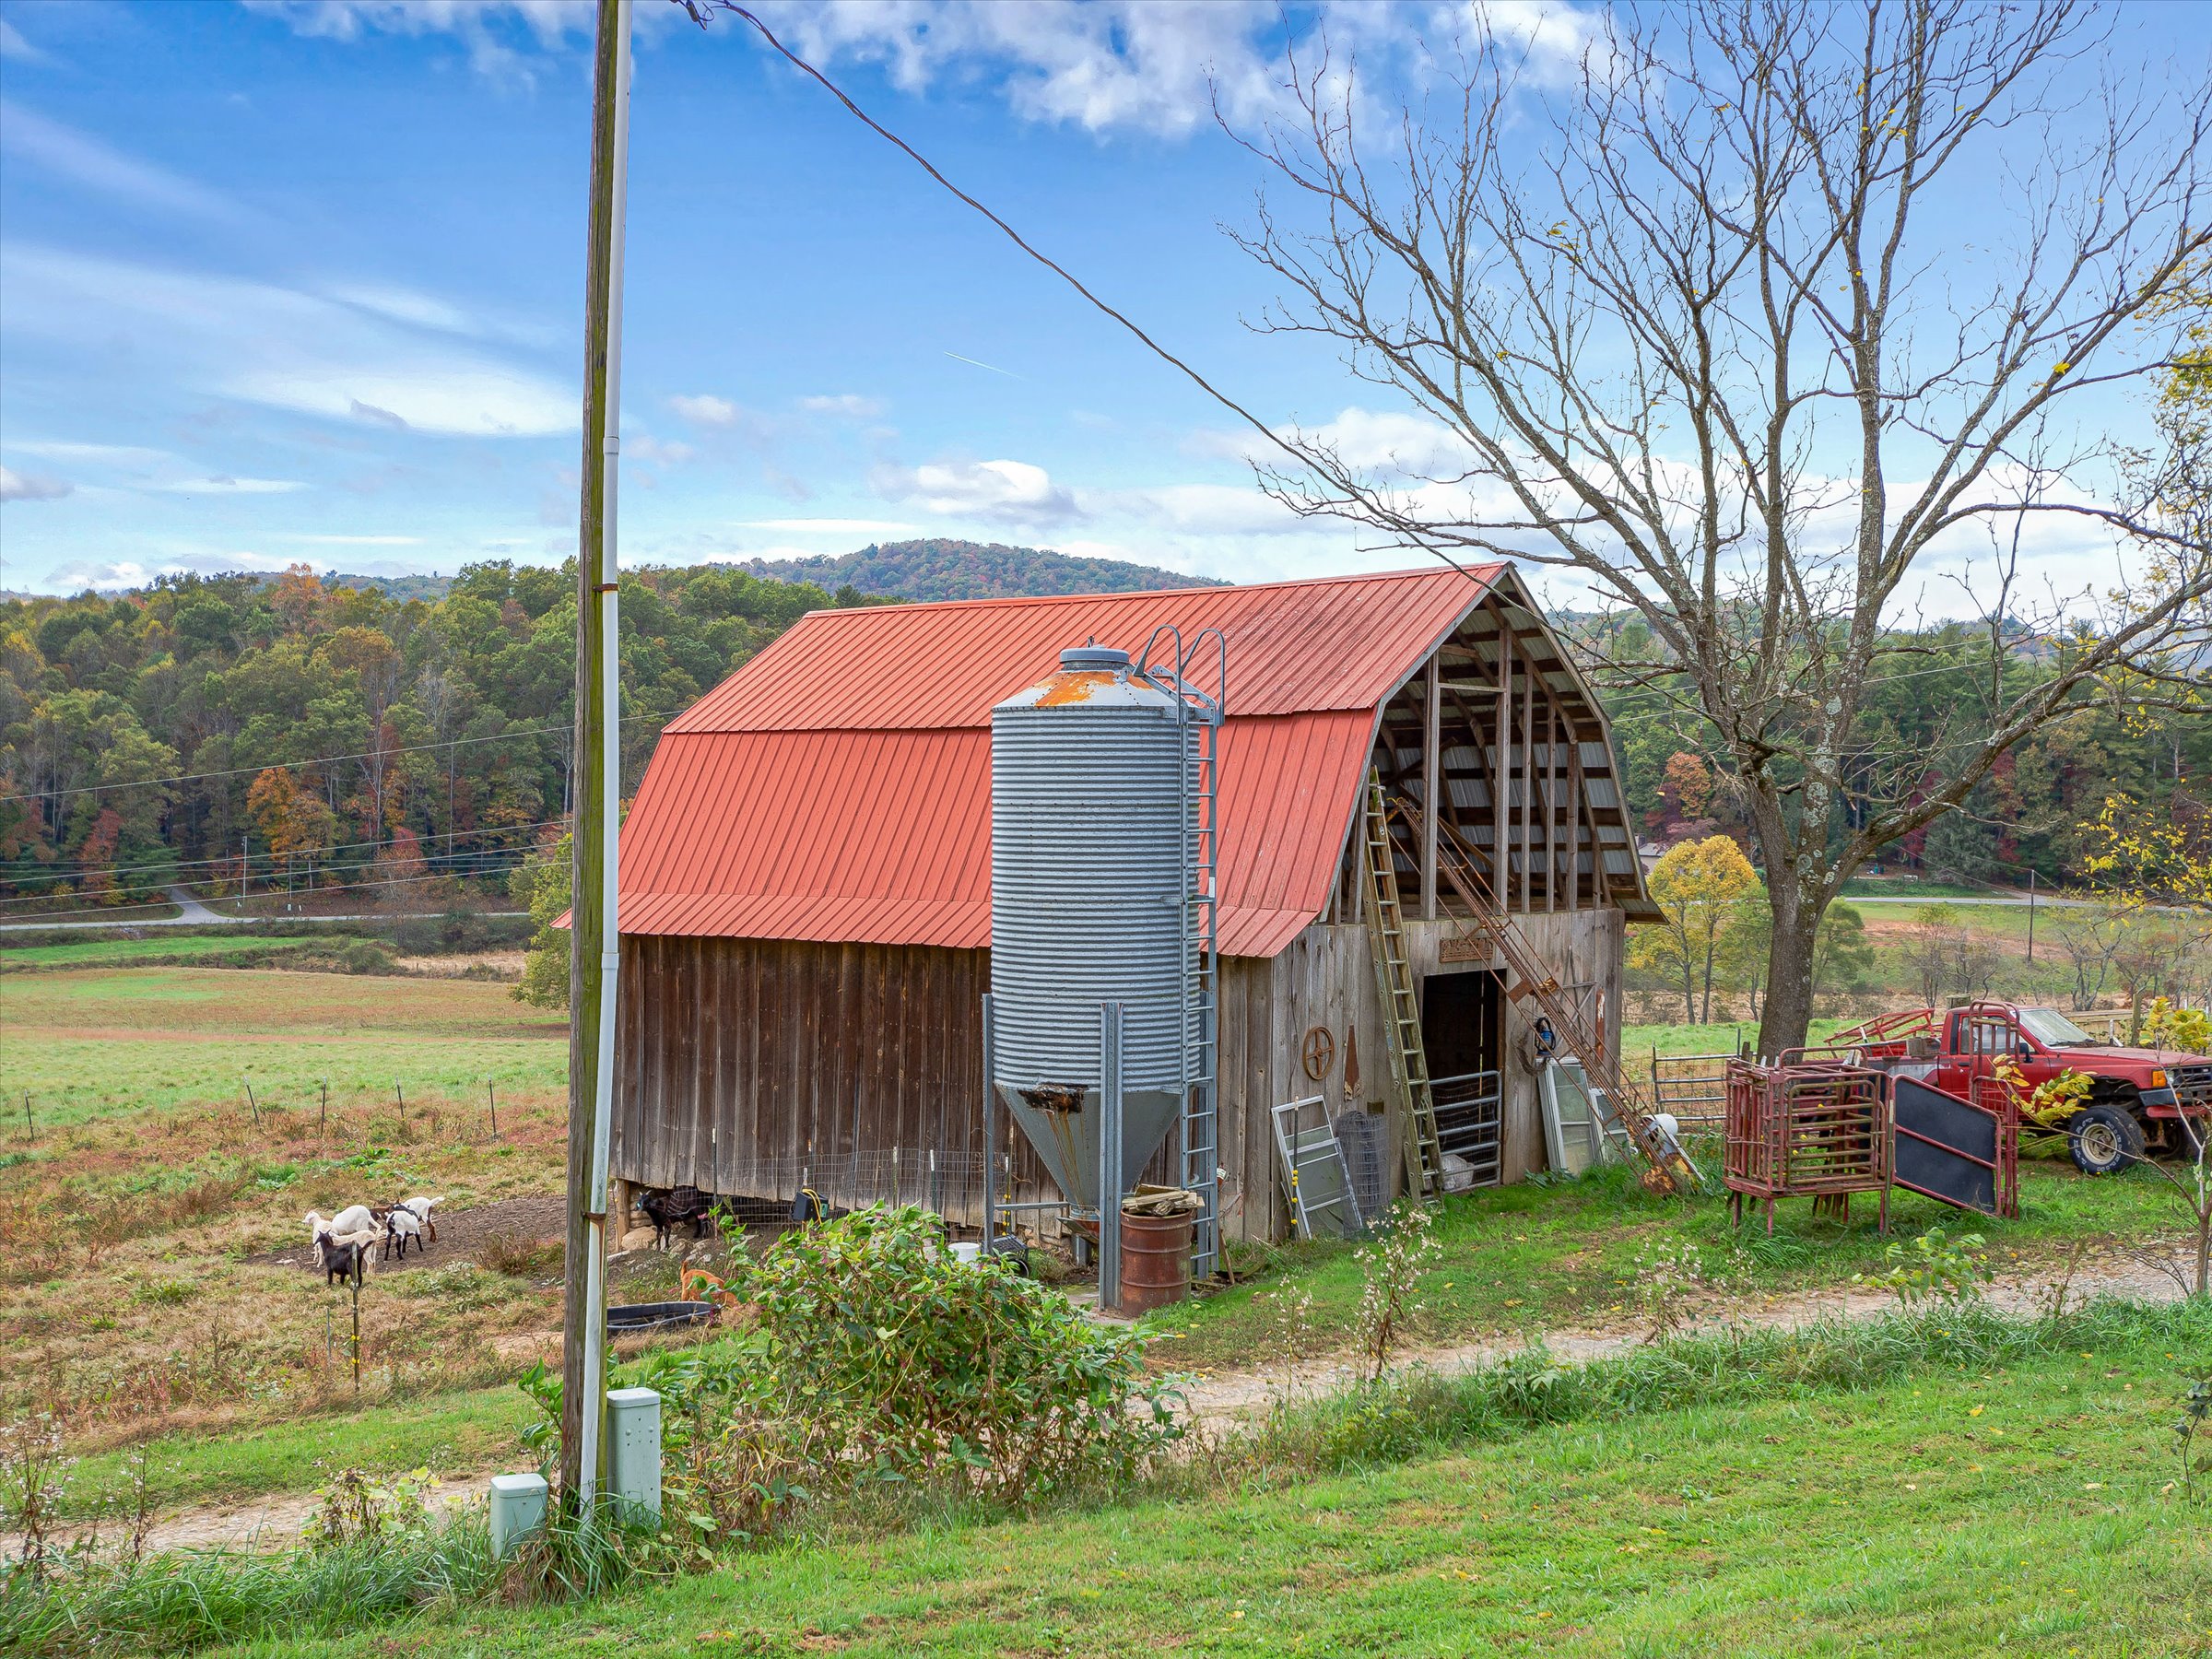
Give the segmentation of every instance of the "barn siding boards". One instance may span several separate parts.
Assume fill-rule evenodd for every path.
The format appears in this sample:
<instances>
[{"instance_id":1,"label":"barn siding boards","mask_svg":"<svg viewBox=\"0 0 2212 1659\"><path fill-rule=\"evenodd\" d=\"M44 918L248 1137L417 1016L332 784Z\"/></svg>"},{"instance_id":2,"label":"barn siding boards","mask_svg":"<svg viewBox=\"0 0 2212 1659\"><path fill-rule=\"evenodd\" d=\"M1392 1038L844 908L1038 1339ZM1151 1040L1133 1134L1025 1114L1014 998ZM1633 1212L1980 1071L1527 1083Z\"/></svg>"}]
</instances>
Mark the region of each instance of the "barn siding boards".
<instances>
[{"instance_id":1,"label":"barn siding boards","mask_svg":"<svg viewBox=\"0 0 2212 1659\"><path fill-rule=\"evenodd\" d=\"M988 953L931 947L849 947L800 942L625 935L621 1028L624 1037L613 1173L642 1186L689 1183L734 1196L788 1198L778 1172L853 1150L981 1153L981 997L989 983ZM1226 1236L1266 1240L1286 1237L1288 1219L1268 1115L1276 1104L1320 1092L1332 1117L1354 1105L1391 1110L1386 1037L1363 926L1315 923L1274 959L1228 959L1221 963L1219 1161L1230 1175L1223 1217ZM1535 947L1571 980L1596 985L1611 1041L1618 1043L1621 913L1616 910L1578 909L1520 918ZM1512 1058L1524 1030L1518 1009L1508 1009L1503 1178L1513 1181L1545 1166L1535 1076ZM1407 922L1406 950L1416 979L1497 965L1441 961L1441 946L1463 924ZM1004 1118L1018 1201L1053 1195L1033 1153ZM1336 1051L1326 1078L1307 1078L1300 1053L1306 1031L1327 1028ZM1355 1031L1362 1075L1359 1090L1346 1096L1343 1068ZM1172 1133L1153 1173L1171 1172Z\"/></svg>"}]
</instances>

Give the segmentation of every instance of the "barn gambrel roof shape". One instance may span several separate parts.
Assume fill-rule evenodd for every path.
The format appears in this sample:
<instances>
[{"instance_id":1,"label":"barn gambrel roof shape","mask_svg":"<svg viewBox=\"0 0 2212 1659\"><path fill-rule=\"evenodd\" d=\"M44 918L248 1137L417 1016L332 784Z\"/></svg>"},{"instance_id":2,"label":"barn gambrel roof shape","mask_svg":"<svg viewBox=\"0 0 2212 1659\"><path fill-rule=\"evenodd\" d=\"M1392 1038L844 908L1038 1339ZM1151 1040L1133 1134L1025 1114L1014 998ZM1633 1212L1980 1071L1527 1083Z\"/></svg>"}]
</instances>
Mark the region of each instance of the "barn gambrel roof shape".
<instances>
[{"instance_id":1,"label":"barn gambrel roof shape","mask_svg":"<svg viewBox=\"0 0 2212 1659\"><path fill-rule=\"evenodd\" d=\"M1228 716L1219 741L1220 949L1225 956L1273 957L1326 909L1384 703L1493 592L1541 629L1509 566L1496 565L1276 583L1130 594L906 605L810 613L665 729L622 831L620 895L622 932L983 948L990 944L990 710L1054 670L1060 650L1090 641L1139 652L1156 626L1221 629L1228 641Z\"/></svg>"}]
</instances>

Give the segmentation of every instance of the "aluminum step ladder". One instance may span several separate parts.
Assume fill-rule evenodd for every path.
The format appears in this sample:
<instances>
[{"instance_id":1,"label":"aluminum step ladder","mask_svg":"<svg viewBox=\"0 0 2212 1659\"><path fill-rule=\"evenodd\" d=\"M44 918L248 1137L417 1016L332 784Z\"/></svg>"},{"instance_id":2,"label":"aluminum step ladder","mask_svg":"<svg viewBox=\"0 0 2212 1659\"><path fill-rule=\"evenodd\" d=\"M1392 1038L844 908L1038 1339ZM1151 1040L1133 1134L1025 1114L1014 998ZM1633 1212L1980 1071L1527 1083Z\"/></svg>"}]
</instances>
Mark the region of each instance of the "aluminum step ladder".
<instances>
[{"instance_id":1,"label":"aluminum step ladder","mask_svg":"<svg viewBox=\"0 0 2212 1659\"><path fill-rule=\"evenodd\" d=\"M1178 629L1163 624L1153 631L1136 665L1139 675L1174 700L1180 757L1178 814L1182 867L1190 879L1178 902L1180 921L1178 1044L1181 1054L1180 1113L1174 1168L1181 1186L1199 1195L1202 1206L1194 1218L1193 1279L1201 1284L1218 1272L1220 1254L1218 1087L1219 1053L1218 916L1219 894L1218 740L1226 700L1226 641L1219 629L1203 629L1186 646ZM1210 694L1193 682L1194 672L1210 666L1215 688ZM1164 648L1165 661L1158 660L1155 648Z\"/></svg>"},{"instance_id":2,"label":"aluminum step ladder","mask_svg":"<svg viewBox=\"0 0 2212 1659\"><path fill-rule=\"evenodd\" d=\"M1393 841L1379 770L1370 770L1362 831L1368 893L1368 928L1394 1085L1406 1110L1407 1130L1404 1145L1407 1190L1427 1205L1442 1197L1442 1158L1416 992L1405 948L1405 933Z\"/></svg>"},{"instance_id":3,"label":"aluminum step ladder","mask_svg":"<svg viewBox=\"0 0 2212 1659\"><path fill-rule=\"evenodd\" d=\"M1649 1167L1644 1184L1658 1192L1695 1192L1703 1182L1682 1152L1653 1125L1653 1107L1641 1089L1618 1064L1617 1054L1581 1008L1562 992L1558 975L1498 902L1453 828L1440 818L1436 840L1439 868L1470 914L1465 936L1479 938L1505 963L1514 980L1508 995L1533 1000L1562 1051L1577 1060ZM1421 808L1402 798L1394 809L1418 839L1424 831ZM1380 802L1379 784L1373 786L1373 800Z\"/></svg>"}]
</instances>

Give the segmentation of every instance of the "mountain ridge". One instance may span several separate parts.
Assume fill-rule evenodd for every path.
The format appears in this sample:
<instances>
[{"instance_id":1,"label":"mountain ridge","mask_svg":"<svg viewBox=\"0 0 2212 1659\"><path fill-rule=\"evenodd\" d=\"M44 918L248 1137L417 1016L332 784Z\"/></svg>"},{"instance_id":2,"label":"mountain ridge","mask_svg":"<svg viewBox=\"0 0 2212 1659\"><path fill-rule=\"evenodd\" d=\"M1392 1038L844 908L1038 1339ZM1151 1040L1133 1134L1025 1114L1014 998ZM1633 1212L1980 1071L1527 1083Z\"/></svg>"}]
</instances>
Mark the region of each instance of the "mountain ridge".
<instances>
[{"instance_id":1,"label":"mountain ridge","mask_svg":"<svg viewBox=\"0 0 2212 1659\"><path fill-rule=\"evenodd\" d=\"M740 566L756 575L788 581L809 581L831 592L848 585L868 594L918 601L1011 597L1041 597L1072 594L1145 592L1227 584L1214 580L1123 560L1064 554L1054 550L949 538L923 538L892 543L874 543L853 553L774 560L755 558Z\"/></svg>"}]
</instances>

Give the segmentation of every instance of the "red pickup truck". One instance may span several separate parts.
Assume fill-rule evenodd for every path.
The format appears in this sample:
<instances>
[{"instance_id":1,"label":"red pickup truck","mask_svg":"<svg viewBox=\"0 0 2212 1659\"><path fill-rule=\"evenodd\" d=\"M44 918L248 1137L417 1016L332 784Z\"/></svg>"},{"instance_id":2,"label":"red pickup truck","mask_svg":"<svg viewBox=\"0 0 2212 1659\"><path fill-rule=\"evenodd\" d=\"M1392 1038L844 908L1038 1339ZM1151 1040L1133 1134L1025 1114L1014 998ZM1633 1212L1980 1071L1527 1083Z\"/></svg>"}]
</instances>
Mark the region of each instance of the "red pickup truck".
<instances>
[{"instance_id":1,"label":"red pickup truck","mask_svg":"<svg viewBox=\"0 0 2212 1659\"><path fill-rule=\"evenodd\" d=\"M1971 1099L1974 1078L1990 1076L2000 1057L2012 1056L2026 1086L2032 1087L2069 1070L2089 1077L2092 1090L2082 1107L2064 1124L2077 1165L2089 1174L2111 1173L2153 1151L2194 1156L2194 1137L2207 1132L2206 1118L2212 1116L2212 1059L2178 1051L2135 1048L2101 1042L2056 1009L1983 1002L1941 1012L1923 1008L1891 1015L1838 1034L1830 1042L1896 1061L1922 1060L1931 1067L1926 1082Z\"/></svg>"}]
</instances>

